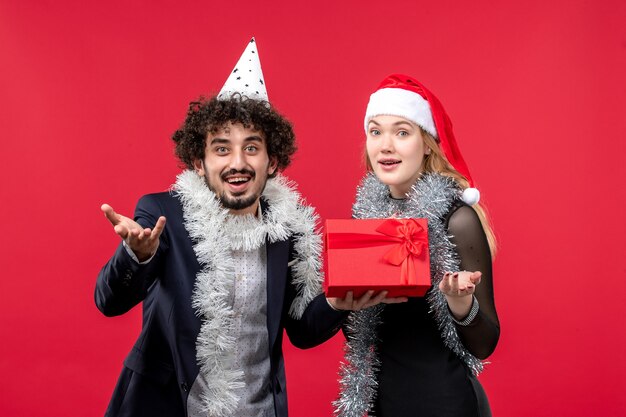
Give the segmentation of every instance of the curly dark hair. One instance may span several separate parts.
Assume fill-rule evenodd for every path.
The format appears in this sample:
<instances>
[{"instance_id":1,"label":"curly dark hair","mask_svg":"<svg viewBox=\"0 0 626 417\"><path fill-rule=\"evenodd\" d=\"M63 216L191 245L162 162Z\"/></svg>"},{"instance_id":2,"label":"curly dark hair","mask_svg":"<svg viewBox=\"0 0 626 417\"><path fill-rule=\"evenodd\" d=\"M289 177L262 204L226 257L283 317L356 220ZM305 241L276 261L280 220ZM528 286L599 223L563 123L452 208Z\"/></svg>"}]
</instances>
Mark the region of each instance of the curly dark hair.
<instances>
[{"instance_id":1,"label":"curly dark hair","mask_svg":"<svg viewBox=\"0 0 626 417\"><path fill-rule=\"evenodd\" d=\"M286 168L291 163L291 157L296 150L295 137L291 123L271 107L268 102L249 99L236 93L229 99L223 99L200 97L198 101L190 103L186 119L183 125L173 134L172 139L175 143L175 154L187 168L192 169L194 160L204 158L207 135L216 133L227 123L241 123L244 127L260 130L265 136L269 158L276 158L279 170Z\"/></svg>"}]
</instances>

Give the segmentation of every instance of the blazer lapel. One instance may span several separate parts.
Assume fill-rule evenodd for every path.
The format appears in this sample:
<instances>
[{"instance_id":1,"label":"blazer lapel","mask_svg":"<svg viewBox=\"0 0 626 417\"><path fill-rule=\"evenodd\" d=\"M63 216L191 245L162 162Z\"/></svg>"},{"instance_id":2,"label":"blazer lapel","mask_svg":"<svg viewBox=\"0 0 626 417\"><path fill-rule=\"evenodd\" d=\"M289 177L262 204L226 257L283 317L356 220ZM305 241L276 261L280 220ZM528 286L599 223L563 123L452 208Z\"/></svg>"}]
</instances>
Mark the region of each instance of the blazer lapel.
<instances>
[{"instance_id":1,"label":"blazer lapel","mask_svg":"<svg viewBox=\"0 0 626 417\"><path fill-rule=\"evenodd\" d=\"M271 243L267 242L267 323L270 352L272 351L280 326L281 319L286 286L289 250L289 240Z\"/></svg>"}]
</instances>

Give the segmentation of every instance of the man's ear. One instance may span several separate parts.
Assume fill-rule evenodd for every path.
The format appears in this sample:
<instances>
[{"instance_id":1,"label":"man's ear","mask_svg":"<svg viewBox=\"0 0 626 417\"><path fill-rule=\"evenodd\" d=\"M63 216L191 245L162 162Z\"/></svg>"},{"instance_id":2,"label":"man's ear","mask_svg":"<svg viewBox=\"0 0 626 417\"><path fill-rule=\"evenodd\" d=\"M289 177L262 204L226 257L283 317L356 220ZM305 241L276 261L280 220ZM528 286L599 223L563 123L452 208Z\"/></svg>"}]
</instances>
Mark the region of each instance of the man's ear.
<instances>
[{"instance_id":1,"label":"man's ear","mask_svg":"<svg viewBox=\"0 0 626 417\"><path fill-rule=\"evenodd\" d=\"M278 161L276 157L270 157L270 161L268 167L268 175L274 175L274 174L277 170L278 165Z\"/></svg>"},{"instance_id":2,"label":"man's ear","mask_svg":"<svg viewBox=\"0 0 626 417\"><path fill-rule=\"evenodd\" d=\"M205 176L205 172L203 160L199 159L195 159L193 163L194 169L198 175L203 176Z\"/></svg>"}]
</instances>

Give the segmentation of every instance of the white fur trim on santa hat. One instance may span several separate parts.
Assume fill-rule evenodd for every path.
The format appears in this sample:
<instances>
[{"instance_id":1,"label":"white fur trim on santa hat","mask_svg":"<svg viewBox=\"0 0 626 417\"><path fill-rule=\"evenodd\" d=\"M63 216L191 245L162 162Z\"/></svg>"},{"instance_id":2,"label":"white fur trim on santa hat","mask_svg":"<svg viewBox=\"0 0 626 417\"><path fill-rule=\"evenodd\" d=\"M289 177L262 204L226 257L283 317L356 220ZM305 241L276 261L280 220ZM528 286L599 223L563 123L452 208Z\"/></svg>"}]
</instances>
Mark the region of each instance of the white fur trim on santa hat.
<instances>
[{"instance_id":1,"label":"white fur trim on santa hat","mask_svg":"<svg viewBox=\"0 0 626 417\"><path fill-rule=\"evenodd\" d=\"M367 108L364 122L367 133L369 121L375 116L384 115L400 116L421 126L424 130L432 135L436 138L438 137L429 103L420 95L414 92L399 88L383 88L371 94Z\"/></svg>"}]
</instances>

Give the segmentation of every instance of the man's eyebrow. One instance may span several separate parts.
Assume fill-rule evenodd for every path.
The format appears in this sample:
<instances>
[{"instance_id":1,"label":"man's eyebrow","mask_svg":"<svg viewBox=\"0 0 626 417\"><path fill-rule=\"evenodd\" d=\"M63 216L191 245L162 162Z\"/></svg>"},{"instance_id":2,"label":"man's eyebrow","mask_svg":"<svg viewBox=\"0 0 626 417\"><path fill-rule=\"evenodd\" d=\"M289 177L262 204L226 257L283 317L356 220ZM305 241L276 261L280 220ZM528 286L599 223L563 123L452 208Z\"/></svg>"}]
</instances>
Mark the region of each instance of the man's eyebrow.
<instances>
[{"instance_id":1,"label":"man's eyebrow","mask_svg":"<svg viewBox=\"0 0 626 417\"><path fill-rule=\"evenodd\" d=\"M211 140L210 145L217 144L226 144L230 143L230 140L223 138L216 137Z\"/></svg>"},{"instance_id":2,"label":"man's eyebrow","mask_svg":"<svg viewBox=\"0 0 626 417\"><path fill-rule=\"evenodd\" d=\"M244 139L244 142L263 142L263 138L261 136L257 135L252 135L254 136L250 136Z\"/></svg>"}]
</instances>

